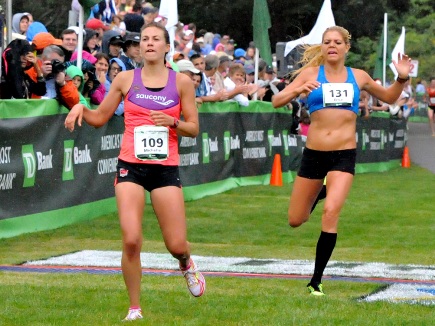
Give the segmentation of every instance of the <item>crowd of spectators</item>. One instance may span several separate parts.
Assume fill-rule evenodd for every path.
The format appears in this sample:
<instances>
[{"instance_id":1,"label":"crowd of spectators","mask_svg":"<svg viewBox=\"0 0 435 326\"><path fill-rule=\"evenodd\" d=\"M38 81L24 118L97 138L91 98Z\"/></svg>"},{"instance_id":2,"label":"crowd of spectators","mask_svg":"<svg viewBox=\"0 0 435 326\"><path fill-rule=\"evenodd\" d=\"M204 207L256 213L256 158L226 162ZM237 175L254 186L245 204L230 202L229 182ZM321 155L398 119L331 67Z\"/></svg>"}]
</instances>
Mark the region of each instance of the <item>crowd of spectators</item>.
<instances>
[{"instance_id":1,"label":"crowd of spectators","mask_svg":"<svg viewBox=\"0 0 435 326\"><path fill-rule=\"evenodd\" d=\"M67 109L84 100L89 104L98 105L107 93L113 80L120 71L138 68L142 65L139 50L140 30L143 25L154 21L166 26L167 18L159 14L159 10L150 3L142 0L103 0L91 8L91 13L85 22L83 47L78 49L78 36L79 30L77 26L69 26L61 34L59 39L53 36L42 23L35 21L30 13L15 13L12 20L13 39L3 52L2 63L1 99L57 98ZM275 65L269 66L261 59L255 63L255 45L252 41L247 48L239 47L234 39L229 35L197 28L195 23L184 24L179 22L176 27L173 56L168 57L168 67L189 75L196 90L196 101L198 105L207 102L236 101L242 106L247 106L251 100L271 101L272 97L286 86L288 79L277 77ZM361 116L368 117L372 111L385 111L398 116L407 118L418 105L410 85L406 85L404 92L399 100L393 105L385 104L361 91L360 106ZM300 98L287 105L297 121L302 120L301 111L304 107L304 99ZM78 50L82 52L81 72L70 66L76 66ZM115 114L122 115L123 111L122 101ZM254 80L256 66L258 69L258 79ZM303 120L308 121L304 114ZM297 127L296 133L301 132Z\"/></svg>"}]
</instances>

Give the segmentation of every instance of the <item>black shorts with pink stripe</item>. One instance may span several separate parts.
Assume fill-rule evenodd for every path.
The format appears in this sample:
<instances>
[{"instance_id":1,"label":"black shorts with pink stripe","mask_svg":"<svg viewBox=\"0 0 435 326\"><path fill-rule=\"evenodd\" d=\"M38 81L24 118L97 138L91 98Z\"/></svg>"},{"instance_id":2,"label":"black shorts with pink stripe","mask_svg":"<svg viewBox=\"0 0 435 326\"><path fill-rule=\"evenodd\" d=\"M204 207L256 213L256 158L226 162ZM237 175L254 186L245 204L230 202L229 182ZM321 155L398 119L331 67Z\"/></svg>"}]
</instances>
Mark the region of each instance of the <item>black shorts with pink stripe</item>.
<instances>
[{"instance_id":1,"label":"black shorts with pink stripe","mask_svg":"<svg viewBox=\"0 0 435 326\"><path fill-rule=\"evenodd\" d=\"M131 182L139 185L150 192L155 189L168 186L175 186L179 188L182 187L179 175L179 170L178 166L167 166L159 164L151 164L131 163L120 160L118 160L116 177L115 178L115 185L124 182Z\"/></svg>"},{"instance_id":2,"label":"black shorts with pink stripe","mask_svg":"<svg viewBox=\"0 0 435 326\"><path fill-rule=\"evenodd\" d=\"M300 168L298 172L298 176L310 179L324 179L329 171L340 171L349 173L353 175L355 174L356 155L356 149L351 149L331 151L321 151L304 148L303 154Z\"/></svg>"}]
</instances>

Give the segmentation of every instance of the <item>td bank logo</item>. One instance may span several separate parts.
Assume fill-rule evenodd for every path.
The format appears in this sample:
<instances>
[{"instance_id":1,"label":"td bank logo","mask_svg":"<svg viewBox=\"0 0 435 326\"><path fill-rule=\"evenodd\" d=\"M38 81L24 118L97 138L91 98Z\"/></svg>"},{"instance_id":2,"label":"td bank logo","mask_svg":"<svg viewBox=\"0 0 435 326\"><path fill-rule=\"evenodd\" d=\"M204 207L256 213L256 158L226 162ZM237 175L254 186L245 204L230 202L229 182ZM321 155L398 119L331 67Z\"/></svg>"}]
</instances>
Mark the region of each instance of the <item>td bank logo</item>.
<instances>
[{"instance_id":1,"label":"td bank logo","mask_svg":"<svg viewBox=\"0 0 435 326\"><path fill-rule=\"evenodd\" d=\"M53 168L53 154L52 149L49 149L48 152L44 152L38 151L35 154L32 144L22 145L22 157L24 165L24 176L23 187L31 187L35 185L35 180L36 172L40 170L47 170Z\"/></svg>"},{"instance_id":2,"label":"td bank logo","mask_svg":"<svg viewBox=\"0 0 435 326\"><path fill-rule=\"evenodd\" d=\"M63 181L70 180L74 180L73 162L73 158L74 140L65 140L64 143L64 153L63 166L62 179Z\"/></svg>"},{"instance_id":3,"label":"td bank logo","mask_svg":"<svg viewBox=\"0 0 435 326\"><path fill-rule=\"evenodd\" d=\"M240 140L238 135L232 136L231 137L230 131L225 131L224 134L224 142L223 140L224 148L224 157L226 161L230 158L231 150L239 150L241 146L240 145Z\"/></svg>"},{"instance_id":4,"label":"td bank logo","mask_svg":"<svg viewBox=\"0 0 435 326\"><path fill-rule=\"evenodd\" d=\"M209 142L208 133L202 133L202 138L203 160L203 164L206 164L210 162L210 153Z\"/></svg>"},{"instance_id":5,"label":"td bank logo","mask_svg":"<svg viewBox=\"0 0 435 326\"><path fill-rule=\"evenodd\" d=\"M37 171L36 158L33 150L33 146L34 145L31 144L27 145L23 145L22 148L22 157L24 165L24 178L23 187L33 187L35 183L36 169Z\"/></svg>"}]
</instances>

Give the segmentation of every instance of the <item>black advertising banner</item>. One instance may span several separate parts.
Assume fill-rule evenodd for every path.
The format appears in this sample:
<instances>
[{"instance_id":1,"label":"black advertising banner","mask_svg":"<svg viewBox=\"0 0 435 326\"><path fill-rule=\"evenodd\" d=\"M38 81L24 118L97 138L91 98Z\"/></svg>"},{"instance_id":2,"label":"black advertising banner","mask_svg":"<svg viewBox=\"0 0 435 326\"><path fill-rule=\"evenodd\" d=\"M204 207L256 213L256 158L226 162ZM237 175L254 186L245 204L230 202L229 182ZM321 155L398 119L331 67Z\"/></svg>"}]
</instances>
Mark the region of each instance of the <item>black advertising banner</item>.
<instances>
[{"instance_id":1,"label":"black advertising banner","mask_svg":"<svg viewBox=\"0 0 435 326\"><path fill-rule=\"evenodd\" d=\"M387 119L378 117L371 117L368 119L357 119L357 163L370 163L383 162L394 159L399 159L401 158L406 139L406 123L404 119L391 118Z\"/></svg>"},{"instance_id":2,"label":"black advertising banner","mask_svg":"<svg viewBox=\"0 0 435 326\"><path fill-rule=\"evenodd\" d=\"M0 102L0 239L6 221L21 219L20 227L36 214L74 208L73 215L90 214L75 208L90 204L101 203L114 197L113 183L124 127L123 117L114 117L104 126L97 129L85 124L71 133L64 128L64 120L68 111L58 105L55 100L11 100ZM264 184L271 171L275 155L280 153L282 173L288 175L298 169L305 144L305 137L289 134L291 123L291 113L283 108L276 110L269 103L252 101L248 107L239 107L236 102L205 103L199 108L200 132L196 138L179 137L180 173L186 200L198 199L206 195L221 192L240 185L240 180L248 180L253 184ZM357 119L357 165L373 167L373 163L382 163L400 159L406 140L406 124L404 120L373 117L367 120ZM54 214L50 218L61 219L67 217ZM14 228L14 224L8 224L9 230Z\"/></svg>"},{"instance_id":3,"label":"black advertising banner","mask_svg":"<svg viewBox=\"0 0 435 326\"><path fill-rule=\"evenodd\" d=\"M62 126L66 115L52 115L38 118L30 118L1 120L0 131L0 190L0 219L7 218L67 207L90 202L114 196L113 183L123 129L123 119L115 119L100 129L96 129L84 124L79 132L70 133Z\"/></svg>"},{"instance_id":4,"label":"black advertising banner","mask_svg":"<svg viewBox=\"0 0 435 326\"><path fill-rule=\"evenodd\" d=\"M281 154L283 171L284 172L289 170L288 152L284 149L291 122L291 116L287 114L271 112L264 113L258 112L253 113L233 112L224 113L208 113L200 114L200 121L201 131L196 139L182 137L180 141L180 169L184 186L190 186L202 184L209 182L222 180L234 177L246 177L267 174L271 172L274 154Z\"/></svg>"}]
</instances>

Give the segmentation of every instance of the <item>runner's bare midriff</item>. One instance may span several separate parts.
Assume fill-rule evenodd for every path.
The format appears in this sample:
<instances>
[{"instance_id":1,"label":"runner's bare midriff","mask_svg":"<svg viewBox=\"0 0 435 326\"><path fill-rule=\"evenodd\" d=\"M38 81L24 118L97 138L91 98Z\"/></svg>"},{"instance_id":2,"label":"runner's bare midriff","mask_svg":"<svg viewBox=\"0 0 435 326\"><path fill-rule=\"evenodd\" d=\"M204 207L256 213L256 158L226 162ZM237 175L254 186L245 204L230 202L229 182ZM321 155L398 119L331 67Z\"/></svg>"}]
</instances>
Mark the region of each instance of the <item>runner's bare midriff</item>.
<instances>
[{"instance_id":1,"label":"runner's bare midriff","mask_svg":"<svg viewBox=\"0 0 435 326\"><path fill-rule=\"evenodd\" d=\"M333 108L326 108L313 112L311 115L311 123L309 128L306 146L307 147L314 150L325 151L351 149L356 148L356 114L348 110Z\"/></svg>"}]
</instances>

